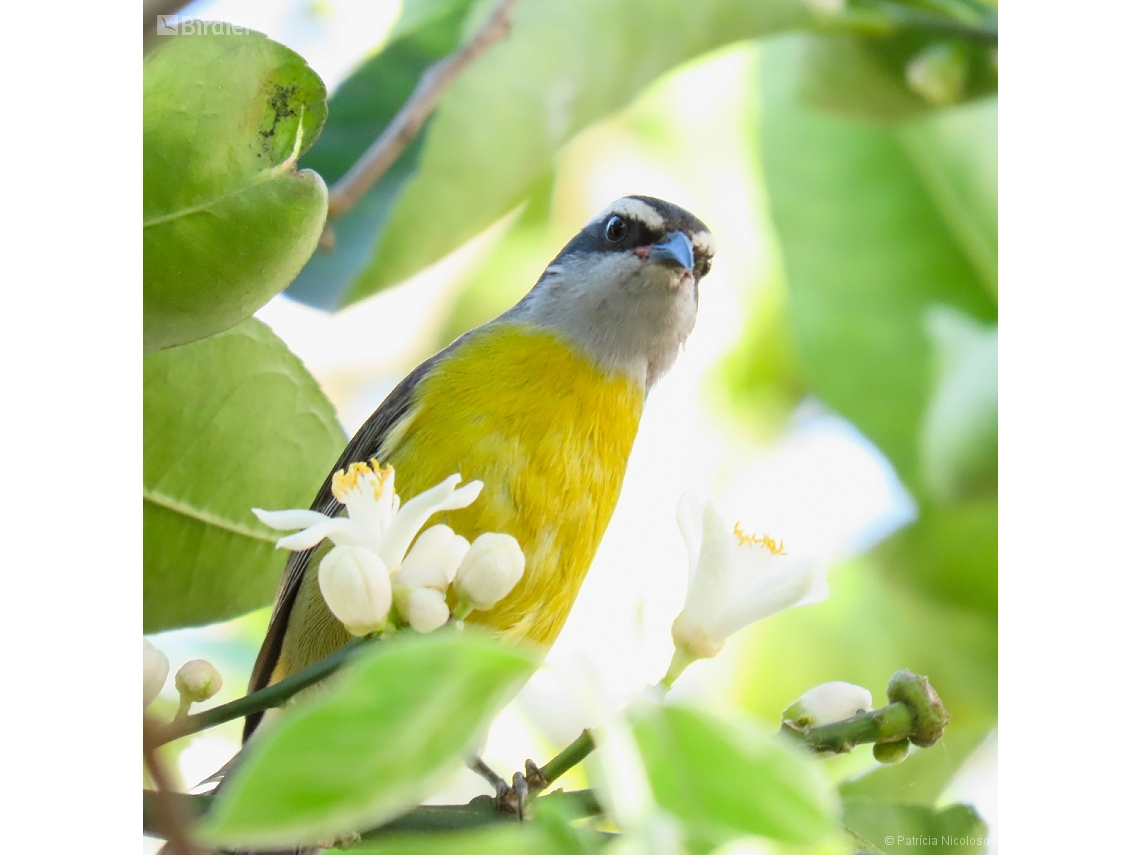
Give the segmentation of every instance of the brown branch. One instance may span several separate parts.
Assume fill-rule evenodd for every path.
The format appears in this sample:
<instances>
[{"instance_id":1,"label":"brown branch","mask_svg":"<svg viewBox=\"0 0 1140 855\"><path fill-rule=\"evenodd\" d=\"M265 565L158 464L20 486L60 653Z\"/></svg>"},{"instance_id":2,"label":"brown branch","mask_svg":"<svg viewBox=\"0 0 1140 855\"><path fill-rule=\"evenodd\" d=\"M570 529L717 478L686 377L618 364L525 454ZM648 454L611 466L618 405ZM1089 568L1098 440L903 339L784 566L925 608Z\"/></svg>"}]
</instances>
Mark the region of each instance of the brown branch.
<instances>
[{"instance_id":1,"label":"brown branch","mask_svg":"<svg viewBox=\"0 0 1140 855\"><path fill-rule=\"evenodd\" d=\"M329 191L328 216L334 218L342 216L354 207L414 139L448 87L461 75L464 70L496 43L509 34L511 13L519 0L501 0L485 24L462 46L425 70L412 94L397 114L369 148Z\"/></svg>"},{"instance_id":2,"label":"brown branch","mask_svg":"<svg viewBox=\"0 0 1140 855\"><path fill-rule=\"evenodd\" d=\"M157 754L157 749L161 742L162 726L158 721L144 715L143 726L143 752L144 764L158 790L152 798L156 825L168 842L168 851L173 855L194 855L198 851L191 842L187 831L189 824L184 805L180 800L167 770Z\"/></svg>"}]
</instances>

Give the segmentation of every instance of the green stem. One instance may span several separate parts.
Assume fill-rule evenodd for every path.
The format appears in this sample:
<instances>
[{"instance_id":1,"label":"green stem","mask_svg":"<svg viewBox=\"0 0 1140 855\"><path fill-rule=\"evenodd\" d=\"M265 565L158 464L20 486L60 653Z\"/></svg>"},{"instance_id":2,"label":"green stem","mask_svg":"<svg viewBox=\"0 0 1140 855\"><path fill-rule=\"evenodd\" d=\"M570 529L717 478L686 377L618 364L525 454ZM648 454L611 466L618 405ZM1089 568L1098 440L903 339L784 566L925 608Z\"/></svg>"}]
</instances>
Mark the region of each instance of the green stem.
<instances>
[{"instance_id":1,"label":"green stem","mask_svg":"<svg viewBox=\"0 0 1140 855\"><path fill-rule=\"evenodd\" d=\"M400 817L362 834L362 840L374 840L400 833L435 832L471 829L501 823L518 824L517 816L496 810L494 797L480 795L467 804L457 805L433 805L416 807ZM571 820L601 815L603 810L592 790L558 791L541 797L540 801L545 805L557 808L559 813ZM167 792L187 818L200 819L207 811L215 797L210 793L194 795ZM163 837L158 811L158 793L151 790L143 790L143 833L153 837Z\"/></svg>"},{"instance_id":2,"label":"green stem","mask_svg":"<svg viewBox=\"0 0 1140 855\"><path fill-rule=\"evenodd\" d=\"M667 690L672 688L675 682L687 667L697 660L695 657L675 646L674 652L666 673L659 684Z\"/></svg>"},{"instance_id":3,"label":"green stem","mask_svg":"<svg viewBox=\"0 0 1140 855\"><path fill-rule=\"evenodd\" d=\"M533 790L537 794L587 757L595 749L596 744L590 730L585 729L578 738L539 770L541 777L546 782L544 786Z\"/></svg>"},{"instance_id":4,"label":"green stem","mask_svg":"<svg viewBox=\"0 0 1140 855\"><path fill-rule=\"evenodd\" d=\"M280 706L297 693L322 680L338 670L365 645L372 641L371 637L353 639L330 655L308 667L272 685L233 701L196 714L180 717L165 726L155 745L160 745L247 715Z\"/></svg>"},{"instance_id":5,"label":"green stem","mask_svg":"<svg viewBox=\"0 0 1140 855\"><path fill-rule=\"evenodd\" d=\"M858 744L902 741L914 733L918 719L911 707L902 702L893 702L882 708L858 714L846 720L816 727L786 719L781 726L781 732L789 734L803 742L805 746L819 753L846 753Z\"/></svg>"}]
</instances>

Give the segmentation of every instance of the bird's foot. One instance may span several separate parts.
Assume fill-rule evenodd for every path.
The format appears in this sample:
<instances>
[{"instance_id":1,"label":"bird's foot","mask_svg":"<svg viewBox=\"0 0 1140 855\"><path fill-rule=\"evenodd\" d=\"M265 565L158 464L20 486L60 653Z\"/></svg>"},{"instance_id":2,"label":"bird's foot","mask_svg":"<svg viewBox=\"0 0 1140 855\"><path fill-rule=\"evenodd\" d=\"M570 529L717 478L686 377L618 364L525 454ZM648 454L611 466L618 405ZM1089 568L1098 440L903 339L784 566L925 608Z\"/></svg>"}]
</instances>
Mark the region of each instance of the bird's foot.
<instances>
[{"instance_id":1,"label":"bird's foot","mask_svg":"<svg viewBox=\"0 0 1140 855\"><path fill-rule=\"evenodd\" d=\"M468 763L470 768L490 783L496 789L495 802L497 811L516 815L521 822L524 818L525 810L531 791L539 792L549 784L534 761L528 759L524 765L526 772L515 772L510 783L496 773L478 757Z\"/></svg>"}]
</instances>

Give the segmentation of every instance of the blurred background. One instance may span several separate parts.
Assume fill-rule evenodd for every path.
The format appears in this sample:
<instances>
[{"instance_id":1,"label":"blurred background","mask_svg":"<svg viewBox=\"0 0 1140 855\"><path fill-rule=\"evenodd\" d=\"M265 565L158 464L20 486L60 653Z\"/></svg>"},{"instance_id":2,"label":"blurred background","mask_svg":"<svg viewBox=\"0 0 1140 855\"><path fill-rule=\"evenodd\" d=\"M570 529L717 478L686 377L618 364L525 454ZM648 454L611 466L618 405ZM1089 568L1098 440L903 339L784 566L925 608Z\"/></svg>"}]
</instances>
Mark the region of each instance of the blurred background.
<instances>
[{"instance_id":1,"label":"blurred background","mask_svg":"<svg viewBox=\"0 0 1140 855\"><path fill-rule=\"evenodd\" d=\"M676 502L687 488L712 493L729 519L784 540L788 553L820 555L829 567L830 599L782 613L733 638L722 656L690 667L675 692L750 712L777 727L781 710L808 688L831 679L865 684L882 704L889 675L902 667L929 676L954 717L943 742L890 770L898 801L934 787L939 803L972 802L990 825L990 850L997 842L997 725L996 95L940 106L900 59L894 81L859 74L839 38L788 35L724 46L677 66L639 90L629 105L571 135L522 203L405 281L330 313L315 289L325 262L316 258L290 289L257 312L317 378L350 436L410 369L465 331L495 316L523 296L564 243L612 200L631 193L659 196L689 209L708 224L719 244L712 272L702 284L698 325L676 365L649 397L618 507L567 625L539 673L493 727L484 759L503 774L519 769L528 756L543 762L590 724L570 685L585 678L619 706L661 678L673 650L668 630L684 599L688 563L675 519ZM249 26L298 51L332 91L383 44L401 12L399 0L203 0L183 9L183 15ZM230 622L160 634L153 639L176 667L190 658L209 658L224 675L219 703L241 695L268 619L267 608ZM240 745L240 724L234 723L168 747L186 786L215 771ZM489 788L464 769L434 801L465 801ZM824 763L837 780L876 766L866 748ZM161 701L173 711L178 699L170 685Z\"/></svg>"}]
</instances>

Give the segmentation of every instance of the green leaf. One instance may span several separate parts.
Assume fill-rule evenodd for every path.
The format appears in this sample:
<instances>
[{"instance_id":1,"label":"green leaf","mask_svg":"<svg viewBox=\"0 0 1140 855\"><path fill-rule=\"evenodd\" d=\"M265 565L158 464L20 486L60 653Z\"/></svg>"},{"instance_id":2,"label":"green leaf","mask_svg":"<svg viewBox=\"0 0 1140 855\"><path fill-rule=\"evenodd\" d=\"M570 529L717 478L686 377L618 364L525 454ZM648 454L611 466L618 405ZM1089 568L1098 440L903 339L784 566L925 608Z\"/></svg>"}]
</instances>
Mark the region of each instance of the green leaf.
<instances>
[{"instance_id":1,"label":"green leaf","mask_svg":"<svg viewBox=\"0 0 1140 855\"><path fill-rule=\"evenodd\" d=\"M327 191L319 174L294 169L297 157L315 141L326 118L325 86L299 55L259 34L241 35L187 35L168 38L144 60L143 217L144 285L144 345L147 352L191 342L235 326L289 284L316 247L327 211Z\"/></svg>"},{"instance_id":2,"label":"green leaf","mask_svg":"<svg viewBox=\"0 0 1140 855\"><path fill-rule=\"evenodd\" d=\"M329 101L329 118L321 137L300 164L317 171L331 185L342 177L379 136L411 94L425 70L456 48L461 39L464 20L474 0L424 0L407 5L393 30L390 44L367 60L342 83ZM335 236L335 247L315 253L288 289L289 297L330 311L346 303L346 294L371 260L380 234L386 226L398 194L417 169L425 129L416 138L353 209L331 223Z\"/></svg>"},{"instance_id":3,"label":"green leaf","mask_svg":"<svg viewBox=\"0 0 1140 855\"><path fill-rule=\"evenodd\" d=\"M798 86L804 101L816 107L844 116L860 120L895 121L915 117L932 111L935 107L907 84L907 64L925 50L945 46L945 38L914 31L891 36L860 37L847 35L810 36L803 38L798 68ZM960 98L963 102L989 95L997 91L998 79L992 48L988 45L953 42L954 55L960 56L965 65Z\"/></svg>"},{"instance_id":4,"label":"green leaf","mask_svg":"<svg viewBox=\"0 0 1140 855\"><path fill-rule=\"evenodd\" d=\"M703 840L727 839L738 835L757 835L795 843L813 843L835 830L835 812L829 788L809 757L779 740L770 738L753 726L725 720L692 708L664 707L635 721L633 729L657 803L681 819L691 836Z\"/></svg>"},{"instance_id":5,"label":"green leaf","mask_svg":"<svg viewBox=\"0 0 1140 855\"><path fill-rule=\"evenodd\" d=\"M782 40L765 47L763 73L765 105L762 129L763 158L773 219L782 246L790 291L792 330L810 388L835 410L851 420L887 454L909 489L921 496L918 434L930 395L933 376L932 349L925 327L926 312L934 304L943 304L985 322L993 322L997 312L989 291L943 216L895 132L827 116L797 103L789 86L795 41Z\"/></svg>"},{"instance_id":6,"label":"green leaf","mask_svg":"<svg viewBox=\"0 0 1140 855\"><path fill-rule=\"evenodd\" d=\"M279 534L259 524L250 508L306 508L346 442L332 407L301 363L263 323L251 318L229 331L188 345L146 355L144 364L144 631L149 632L228 619L271 602L286 555L273 547Z\"/></svg>"},{"instance_id":7,"label":"green leaf","mask_svg":"<svg viewBox=\"0 0 1140 855\"><path fill-rule=\"evenodd\" d=\"M972 104L941 111L898 128L898 135L932 199L995 300L998 292L997 98L993 97Z\"/></svg>"},{"instance_id":8,"label":"green leaf","mask_svg":"<svg viewBox=\"0 0 1140 855\"><path fill-rule=\"evenodd\" d=\"M951 605L971 609L992 617L997 615L998 529L998 502L996 498L945 506L926 504L921 507L918 522L895 534L876 550L874 560L895 580Z\"/></svg>"},{"instance_id":9,"label":"green leaf","mask_svg":"<svg viewBox=\"0 0 1140 855\"><path fill-rule=\"evenodd\" d=\"M840 784L840 795L845 802L856 800L868 802L917 804L933 806L953 776L986 736L985 730L966 730L952 725L935 746L927 749L911 746L910 753L902 763L890 765L877 765L865 774Z\"/></svg>"},{"instance_id":10,"label":"green leaf","mask_svg":"<svg viewBox=\"0 0 1140 855\"><path fill-rule=\"evenodd\" d=\"M538 663L535 653L480 635L470 629L460 632L442 630L425 636L407 636L377 645L337 677L328 691L300 704L251 745L248 757L226 782L202 830L202 836L217 845L282 847L331 839L377 826L416 804L440 786L475 749L493 718L521 687Z\"/></svg>"},{"instance_id":11,"label":"green leaf","mask_svg":"<svg viewBox=\"0 0 1140 855\"><path fill-rule=\"evenodd\" d=\"M958 804L939 810L920 805L906 804L887 805L876 802L845 800L843 804L843 820L846 827L883 853L918 853L925 855L936 853L982 853L987 851L987 826L970 805Z\"/></svg>"},{"instance_id":12,"label":"green leaf","mask_svg":"<svg viewBox=\"0 0 1140 855\"><path fill-rule=\"evenodd\" d=\"M996 497L998 476L998 326L985 326L952 309L936 306L927 312L927 328L935 347L938 380L925 415L920 438L925 485L934 497L944 502L991 496Z\"/></svg>"},{"instance_id":13,"label":"green leaf","mask_svg":"<svg viewBox=\"0 0 1140 855\"><path fill-rule=\"evenodd\" d=\"M362 216L381 226L365 238L373 240L366 256L358 253L364 244L357 234L347 236L346 261L336 266L342 237L340 223L355 230L348 217L336 224L338 248L326 263L320 254L312 262L340 278L330 289L339 297L336 303L298 285L298 298L323 306L348 304L402 281L461 245L524 201L536 182L551 171L557 151L582 128L630 103L645 86L678 64L727 44L798 26L810 19L806 7L797 0L714 0L698 4L683 0L632 0L619 4L598 0L557 3L523 0L515 10L510 36L471 66L443 98L423 139L413 174L406 180L393 178L390 189L373 193L361 204L385 210ZM489 13L490 4L482 3L473 14Z\"/></svg>"}]
</instances>

